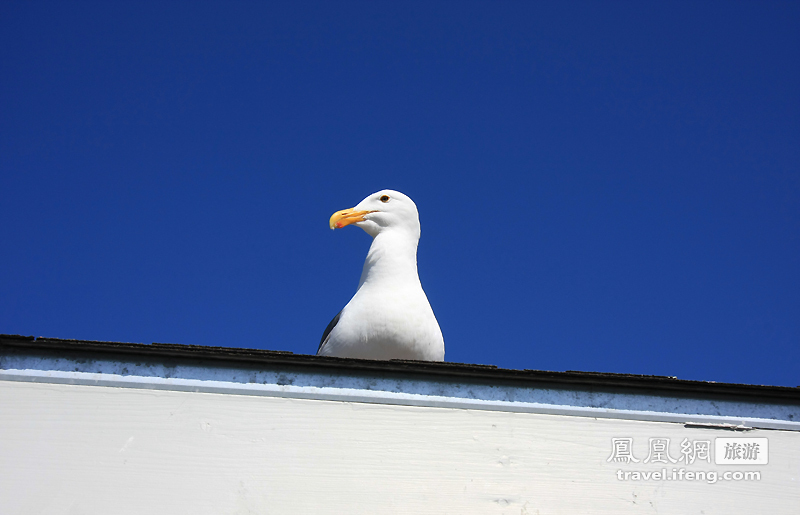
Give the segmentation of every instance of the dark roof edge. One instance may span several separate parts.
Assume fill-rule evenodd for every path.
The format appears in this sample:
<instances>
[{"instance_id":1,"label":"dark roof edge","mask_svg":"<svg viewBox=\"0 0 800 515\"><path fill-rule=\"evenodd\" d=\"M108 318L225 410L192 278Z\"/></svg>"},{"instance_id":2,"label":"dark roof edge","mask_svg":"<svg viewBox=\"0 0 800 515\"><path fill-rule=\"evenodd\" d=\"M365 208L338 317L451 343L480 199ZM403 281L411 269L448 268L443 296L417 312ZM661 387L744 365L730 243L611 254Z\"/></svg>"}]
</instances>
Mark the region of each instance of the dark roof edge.
<instances>
[{"instance_id":1,"label":"dark roof edge","mask_svg":"<svg viewBox=\"0 0 800 515\"><path fill-rule=\"evenodd\" d=\"M534 370L503 369L492 365L480 365L456 363L395 360L386 361L339 358L297 354L291 352L254 349L155 343L150 344L90 341L0 334L0 349L6 347L24 350L49 350L87 352L102 354L125 354L147 358L162 357L213 360L254 364L277 364L287 366L312 367L364 373L369 372L386 372L445 377L452 379L464 378L487 380L558 384L568 386L618 387L668 391L699 395L718 394L753 397L767 400L800 401L800 388L777 386L724 383L678 379L673 377L574 371L559 372Z\"/></svg>"}]
</instances>

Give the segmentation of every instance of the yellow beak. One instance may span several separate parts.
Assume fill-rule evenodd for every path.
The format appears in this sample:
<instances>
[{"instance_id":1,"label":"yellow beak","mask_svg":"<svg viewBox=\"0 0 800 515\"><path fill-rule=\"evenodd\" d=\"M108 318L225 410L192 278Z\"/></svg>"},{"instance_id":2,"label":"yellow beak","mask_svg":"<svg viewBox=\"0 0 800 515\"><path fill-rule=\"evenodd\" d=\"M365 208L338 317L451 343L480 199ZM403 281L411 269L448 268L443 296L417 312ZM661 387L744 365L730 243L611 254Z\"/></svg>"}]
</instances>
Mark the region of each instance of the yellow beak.
<instances>
[{"instance_id":1,"label":"yellow beak","mask_svg":"<svg viewBox=\"0 0 800 515\"><path fill-rule=\"evenodd\" d=\"M331 216L329 223L331 229L342 228L348 225L359 222L364 221L364 216L375 211L357 211L352 208L338 211Z\"/></svg>"}]
</instances>

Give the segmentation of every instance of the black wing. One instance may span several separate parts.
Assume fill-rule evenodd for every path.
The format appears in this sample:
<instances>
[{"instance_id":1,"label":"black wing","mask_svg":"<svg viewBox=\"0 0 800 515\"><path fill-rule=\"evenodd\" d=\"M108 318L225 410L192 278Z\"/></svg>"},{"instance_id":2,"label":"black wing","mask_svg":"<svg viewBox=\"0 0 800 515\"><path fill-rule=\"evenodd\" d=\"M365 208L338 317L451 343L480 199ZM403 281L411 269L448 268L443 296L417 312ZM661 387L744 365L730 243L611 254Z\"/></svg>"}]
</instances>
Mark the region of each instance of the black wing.
<instances>
[{"instance_id":1,"label":"black wing","mask_svg":"<svg viewBox=\"0 0 800 515\"><path fill-rule=\"evenodd\" d=\"M328 325L325 330L322 336L319 347L317 353L318 354L326 342L330 334L333 329L337 324L340 318L342 312L340 311L332 320Z\"/></svg>"}]
</instances>

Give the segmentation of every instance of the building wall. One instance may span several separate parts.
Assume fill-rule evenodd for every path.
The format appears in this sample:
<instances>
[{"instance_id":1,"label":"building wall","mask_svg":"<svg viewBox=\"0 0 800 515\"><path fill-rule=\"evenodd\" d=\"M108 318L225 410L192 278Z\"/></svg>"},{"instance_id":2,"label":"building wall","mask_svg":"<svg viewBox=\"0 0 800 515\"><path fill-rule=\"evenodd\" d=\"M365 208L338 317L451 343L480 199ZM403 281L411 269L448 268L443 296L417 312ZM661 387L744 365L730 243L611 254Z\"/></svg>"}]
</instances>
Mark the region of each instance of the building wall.
<instances>
[{"instance_id":1,"label":"building wall","mask_svg":"<svg viewBox=\"0 0 800 515\"><path fill-rule=\"evenodd\" d=\"M685 426L679 423L314 399L11 381L0 381L0 513L90 514L161 513L223 514L310 513L552 514L556 513L795 514L800 504L800 432L760 429L743 432ZM717 465L712 454L710 463L647 463L651 438L670 438L670 457L680 458L680 442L711 441L725 437L768 438L768 465ZM684 480L619 480L617 472L652 472L684 469ZM611 463L612 438L631 438L637 463ZM721 480L723 472L760 472L760 480ZM685 471L717 472L719 481L685 479Z\"/></svg>"}]
</instances>

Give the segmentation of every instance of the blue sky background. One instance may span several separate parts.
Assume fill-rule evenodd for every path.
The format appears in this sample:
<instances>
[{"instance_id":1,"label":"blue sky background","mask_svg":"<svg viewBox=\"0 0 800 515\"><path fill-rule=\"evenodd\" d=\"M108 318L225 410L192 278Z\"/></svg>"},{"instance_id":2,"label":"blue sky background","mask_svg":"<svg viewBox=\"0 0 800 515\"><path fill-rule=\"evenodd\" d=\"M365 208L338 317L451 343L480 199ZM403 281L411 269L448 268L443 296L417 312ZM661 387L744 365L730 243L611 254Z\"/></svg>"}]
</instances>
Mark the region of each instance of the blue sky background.
<instances>
[{"instance_id":1,"label":"blue sky background","mask_svg":"<svg viewBox=\"0 0 800 515\"><path fill-rule=\"evenodd\" d=\"M447 361L492 364L509 368L673 375L678 378L800 386L800 4L796 2L239 2L2 2L0 6L0 242L0 332L79 339L253 347L314 354L324 327L354 293L370 238L360 229L328 230L329 215L382 188L398 189L415 199L421 214L420 275L445 336Z\"/></svg>"}]
</instances>

